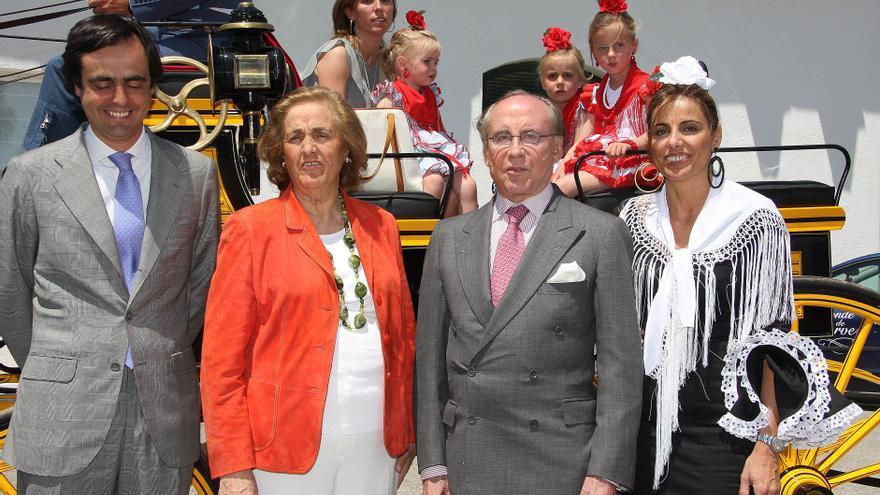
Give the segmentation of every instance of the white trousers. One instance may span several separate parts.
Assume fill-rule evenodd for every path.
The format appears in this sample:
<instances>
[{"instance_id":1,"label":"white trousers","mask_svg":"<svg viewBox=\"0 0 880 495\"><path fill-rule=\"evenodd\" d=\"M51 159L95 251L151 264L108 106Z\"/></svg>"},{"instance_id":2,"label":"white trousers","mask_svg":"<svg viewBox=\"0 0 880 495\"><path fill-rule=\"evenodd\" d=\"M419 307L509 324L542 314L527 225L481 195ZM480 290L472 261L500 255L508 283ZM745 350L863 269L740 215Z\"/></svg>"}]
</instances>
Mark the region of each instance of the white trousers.
<instances>
[{"instance_id":1,"label":"white trousers","mask_svg":"<svg viewBox=\"0 0 880 495\"><path fill-rule=\"evenodd\" d=\"M388 455L384 443L384 430L378 430L361 434L343 435L323 434L318 456L315 464L309 472L299 475L254 470L259 495L393 495L397 477L394 470L395 459Z\"/></svg>"}]
</instances>

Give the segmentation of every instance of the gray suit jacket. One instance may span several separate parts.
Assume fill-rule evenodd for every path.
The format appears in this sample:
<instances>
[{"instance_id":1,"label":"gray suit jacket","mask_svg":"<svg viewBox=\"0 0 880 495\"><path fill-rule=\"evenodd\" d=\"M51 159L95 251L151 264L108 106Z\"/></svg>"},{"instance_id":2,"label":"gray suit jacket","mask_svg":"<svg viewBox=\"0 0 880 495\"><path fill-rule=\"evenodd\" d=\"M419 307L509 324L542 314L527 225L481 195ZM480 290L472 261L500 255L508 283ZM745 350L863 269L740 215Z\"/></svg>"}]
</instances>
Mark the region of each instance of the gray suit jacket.
<instances>
[{"instance_id":1,"label":"gray suit jacket","mask_svg":"<svg viewBox=\"0 0 880 495\"><path fill-rule=\"evenodd\" d=\"M632 487L642 385L642 363L631 276L632 243L623 221L564 197L557 192L538 223L517 270L497 308L492 306L489 288L490 223L493 205L440 223L434 231L426 257L420 294L416 344L417 434L419 466L447 465L452 494L577 494L586 476L595 475ZM576 262L587 277L582 282L546 283L562 263ZM596 369L601 383L597 391L590 383ZM594 345L598 350L598 368L594 359Z\"/></svg>"},{"instance_id":2,"label":"gray suit jacket","mask_svg":"<svg viewBox=\"0 0 880 495\"><path fill-rule=\"evenodd\" d=\"M0 333L23 370L10 431L2 454L5 460L20 470L36 475L61 476L79 473L91 462L104 442L117 406L127 347L131 346L138 392L148 429L160 456L169 466L185 466L197 460L199 448L199 391L192 344L202 325L207 290L214 267L219 226L217 170L209 158L150 135L152 154L151 186L138 277L130 295L123 280L113 229L102 200L80 129L69 137L11 159L0 184Z\"/></svg>"}]
</instances>

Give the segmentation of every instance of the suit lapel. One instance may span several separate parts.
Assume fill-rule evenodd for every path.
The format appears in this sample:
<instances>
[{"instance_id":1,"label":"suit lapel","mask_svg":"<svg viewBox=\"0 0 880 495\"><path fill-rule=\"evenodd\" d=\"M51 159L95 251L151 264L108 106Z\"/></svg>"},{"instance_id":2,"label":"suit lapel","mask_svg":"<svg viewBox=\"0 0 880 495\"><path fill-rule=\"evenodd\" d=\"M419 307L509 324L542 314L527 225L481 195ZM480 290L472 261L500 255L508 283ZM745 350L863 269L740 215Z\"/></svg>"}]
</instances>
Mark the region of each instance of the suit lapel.
<instances>
[{"instance_id":1,"label":"suit lapel","mask_svg":"<svg viewBox=\"0 0 880 495\"><path fill-rule=\"evenodd\" d=\"M582 235L584 231L572 228L572 211L570 203L562 200L563 196L557 192L539 221L520 262L509 284L508 289L486 325L486 334L477 347L473 349L469 361L496 337L495 336L518 314L541 285L545 282L564 254Z\"/></svg>"},{"instance_id":2,"label":"suit lapel","mask_svg":"<svg viewBox=\"0 0 880 495\"><path fill-rule=\"evenodd\" d=\"M489 285L489 249L492 215L494 202L490 202L475 212L460 231L455 232L455 257L460 281L464 289L465 296L473 312L484 328L487 327L495 309L491 301Z\"/></svg>"},{"instance_id":3,"label":"suit lapel","mask_svg":"<svg viewBox=\"0 0 880 495\"><path fill-rule=\"evenodd\" d=\"M55 160L62 168L54 183L54 187L61 199L83 228L92 238L101 251L116 269L121 280L122 274L114 231L106 210L95 176L91 160L86 149L80 129L66 141L71 144L71 148L63 148L54 156Z\"/></svg>"},{"instance_id":4,"label":"suit lapel","mask_svg":"<svg viewBox=\"0 0 880 495\"><path fill-rule=\"evenodd\" d=\"M144 236L141 250L139 266L139 273L132 291L132 300L155 264L177 216L181 196L179 180L182 173L177 163L182 162L186 158L180 153L170 153L165 146L161 146L156 137L148 132L151 148L151 177L149 198L146 215Z\"/></svg>"}]
</instances>

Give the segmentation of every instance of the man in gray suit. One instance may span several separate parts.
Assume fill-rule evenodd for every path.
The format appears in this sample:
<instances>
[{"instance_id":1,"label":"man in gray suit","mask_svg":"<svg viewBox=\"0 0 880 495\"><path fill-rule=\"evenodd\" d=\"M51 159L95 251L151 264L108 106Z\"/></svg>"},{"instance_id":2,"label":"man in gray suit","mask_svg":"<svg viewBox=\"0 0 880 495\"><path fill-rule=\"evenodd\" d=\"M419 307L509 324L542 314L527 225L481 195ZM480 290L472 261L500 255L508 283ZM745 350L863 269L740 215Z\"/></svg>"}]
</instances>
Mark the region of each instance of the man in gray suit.
<instances>
[{"instance_id":1,"label":"man in gray suit","mask_svg":"<svg viewBox=\"0 0 880 495\"><path fill-rule=\"evenodd\" d=\"M642 386L642 368L631 272L632 244L624 223L618 219L563 196L550 182L553 164L562 156L562 117L547 99L515 91L488 108L478 125L484 144L484 156L498 190L494 200L476 211L439 223L427 251L421 287L416 342L417 435L418 456L425 494L481 495L497 493L530 495L607 494L632 485ZM591 383L598 372L598 389Z\"/></svg>"},{"instance_id":2,"label":"man in gray suit","mask_svg":"<svg viewBox=\"0 0 880 495\"><path fill-rule=\"evenodd\" d=\"M76 23L68 36L63 69L66 82L81 101L89 122L69 137L11 159L0 186L0 290L0 332L23 371L3 458L18 469L18 492L24 494L187 494L199 448L199 392L192 343L201 328L207 289L214 266L218 231L217 176L210 159L149 134L141 123L150 105L152 90L163 68L150 35L132 19L113 15L97 15Z\"/></svg>"}]
</instances>

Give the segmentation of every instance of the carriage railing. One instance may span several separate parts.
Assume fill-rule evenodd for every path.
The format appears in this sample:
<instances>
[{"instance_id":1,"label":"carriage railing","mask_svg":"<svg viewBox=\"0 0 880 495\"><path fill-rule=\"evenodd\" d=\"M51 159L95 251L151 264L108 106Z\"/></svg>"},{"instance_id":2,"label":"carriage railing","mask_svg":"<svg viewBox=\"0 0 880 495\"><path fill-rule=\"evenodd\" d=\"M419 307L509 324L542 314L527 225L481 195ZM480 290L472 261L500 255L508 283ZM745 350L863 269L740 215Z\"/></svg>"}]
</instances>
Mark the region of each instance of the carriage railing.
<instances>
[{"instance_id":1,"label":"carriage railing","mask_svg":"<svg viewBox=\"0 0 880 495\"><path fill-rule=\"evenodd\" d=\"M834 205L838 206L845 182L848 176L851 166L851 157L849 152L843 146L835 144L810 144L806 145L786 145L764 146L736 147L721 147L716 150L717 153L759 152L786 151L827 150L835 150L841 153L844 158L844 168L839 180L835 188L834 199ZM595 156L605 155L605 151L601 150L586 153L578 157L574 169L579 170L586 159ZM579 174L574 175L575 182L578 192L578 198L584 198L584 193ZM648 154L646 150L627 150L626 155L639 155Z\"/></svg>"}]
</instances>

